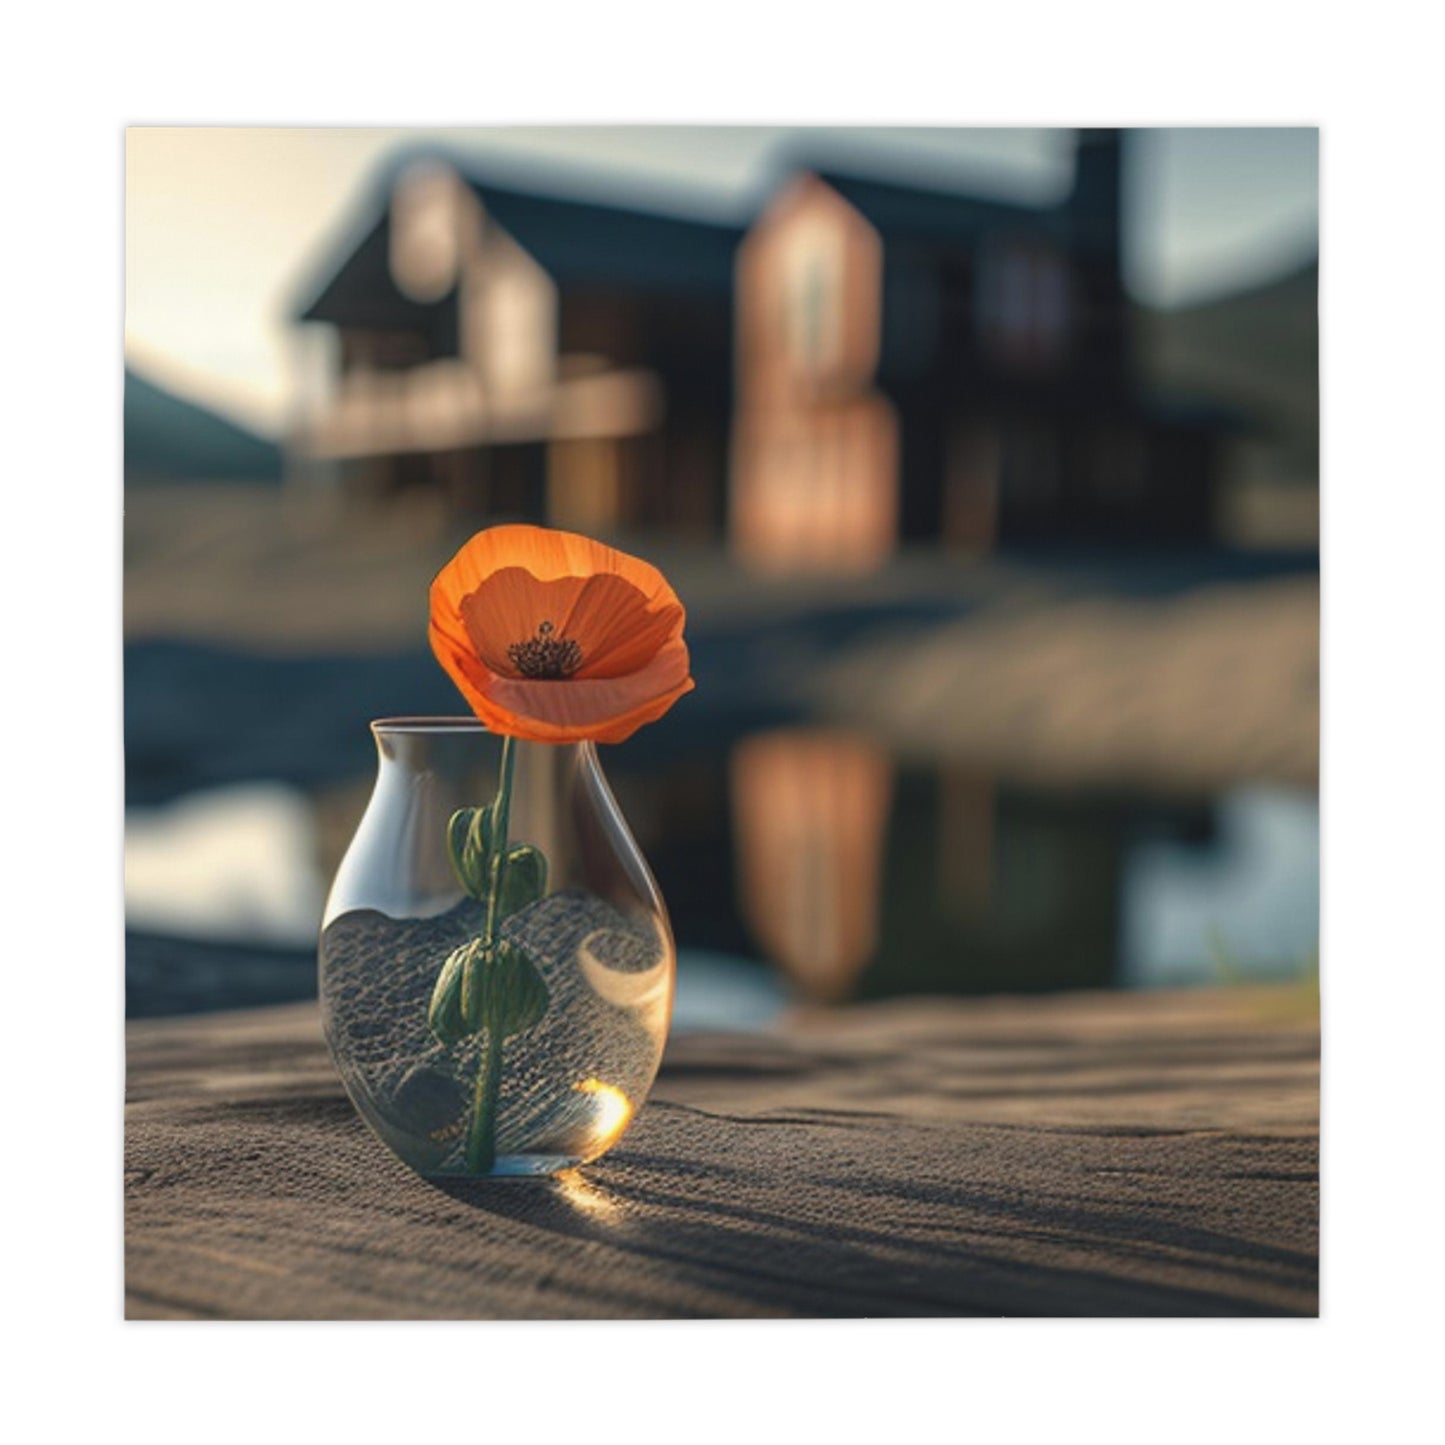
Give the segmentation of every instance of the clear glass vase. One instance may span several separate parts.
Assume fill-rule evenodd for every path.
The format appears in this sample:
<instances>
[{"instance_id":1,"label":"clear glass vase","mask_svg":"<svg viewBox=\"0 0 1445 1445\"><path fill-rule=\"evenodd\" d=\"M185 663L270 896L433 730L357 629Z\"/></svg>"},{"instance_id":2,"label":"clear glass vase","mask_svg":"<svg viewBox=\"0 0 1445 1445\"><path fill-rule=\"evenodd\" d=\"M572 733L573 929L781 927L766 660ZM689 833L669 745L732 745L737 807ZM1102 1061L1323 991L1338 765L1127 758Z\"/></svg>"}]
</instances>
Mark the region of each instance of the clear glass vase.
<instances>
[{"instance_id":1,"label":"clear glass vase","mask_svg":"<svg viewBox=\"0 0 1445 1445\"><path fill-rule=\"evenodd\" d=\"M619 1140L654 1083L670 1022L675 980L675 949L664 903L605 780L594 744L553 745L500 738L473 719L403 718L372 723L379 758L375 789L329 893L320 940L320 996L327 1042L349 1096L367 1123L409 1166L428 1177L550 1174L597 1158Z\"/></svg>"}]
</instances>

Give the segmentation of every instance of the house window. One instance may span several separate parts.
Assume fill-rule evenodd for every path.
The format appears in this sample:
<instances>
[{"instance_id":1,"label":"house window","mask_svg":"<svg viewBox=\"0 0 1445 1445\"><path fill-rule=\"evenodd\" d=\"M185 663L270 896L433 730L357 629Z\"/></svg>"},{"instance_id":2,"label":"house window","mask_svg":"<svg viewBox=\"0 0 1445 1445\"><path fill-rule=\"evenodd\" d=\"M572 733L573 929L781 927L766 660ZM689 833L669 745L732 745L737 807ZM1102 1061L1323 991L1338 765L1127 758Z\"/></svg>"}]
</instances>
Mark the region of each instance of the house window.
<instances>
[{"instance_id":1,"label":"house window","mask_svg":"<svg viewBox=\"0 0 1445 1445\"><path fill-rule=\"evenodd\" d=\"M345 374L380 371L405 371L428 360L430 355L426 337L418 331L370 331L348 328L342 334L341 371Z\"/></svg>"},{"instance_id":2,"label":"house window","mask_svg":"<svg viewBox=\"0 0 1445 1445\"><path fill-rule=\"evenodd\" d=\"M977 273L976 311L981 340L989 354L1005 365L1027 368L1045 367L1060 361L1067 349L1072 312L1070 275L1064 258L1040 242L1030 241L994 244L984 250Z\"/></svg>"},{"instance_id":3,"label":"house window","mask_svg":"<svg viewBox=\"0 0 1445 1445\"><path fill-rule=\"evenodd\" d=\"M841 358L844 256L842 239L833 227L824 224L814 223L799 226L787 249L784 271L784 312L788 352L797 370L813 376L837 364Z\"/></svg>"}]
</instances>

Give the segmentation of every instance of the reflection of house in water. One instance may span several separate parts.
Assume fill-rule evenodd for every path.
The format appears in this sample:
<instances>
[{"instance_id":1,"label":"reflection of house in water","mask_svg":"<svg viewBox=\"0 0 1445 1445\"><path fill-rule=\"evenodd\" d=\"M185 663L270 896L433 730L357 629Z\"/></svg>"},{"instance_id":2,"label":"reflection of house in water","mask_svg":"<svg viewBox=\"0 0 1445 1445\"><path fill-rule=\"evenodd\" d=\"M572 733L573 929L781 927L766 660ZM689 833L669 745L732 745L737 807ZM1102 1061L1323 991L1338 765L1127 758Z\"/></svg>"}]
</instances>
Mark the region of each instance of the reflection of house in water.
<instances>
[{"instance_id":1,"label":"reflection of house in water","mask_svg":"<svg viewBox=\"0 0 1445 1445\"><path fill-rule=\"evenodd\" d=\"M1101 986L1115 981L1119 959L1122 858L1135 821L1129 809L1098 802L1003 791L987 775L955 769L895 771L891 760L861 736L796 728L750 737L732 754L733 834L739 907L759 950L778 965L805 997L823 1000L912 992L966 993Z\"/></svg>"},{"instance_id":2,"label":"reflection of house in water","mask_svg":"<svg viewBox=\"0 0 1445 1445\"><path fill-rule=\"evenodd\" d=\"M776 964L803 997L824 1000L915 993L967 994L1088 988L1121 982L1126 868L1136 846L1166 839L1204 848L1214 843L1214 810L1210 803L1012 787L970 767L900 767L866 738L836 730L802 727L752 734L734 746L724 772L713 752L661 772L646 769L635 792L625 770L613 778L668 900L680 946L760 956Z\"/></svg>"},{"instance_id":3,"label":"reflection of house in water","mask_svg":"<svg viewBox=\"0 0 1445 1445\"><path fill-rule=\"evenodd\" d=\"M731 758L734 837L742 912L762 947L806 996L822 999L845 998L877 949L883 861L894 766L885 752L859 736L817 729L791 729L755 735L738 744Z\"/></svg>"},{"instance_id":4,"label":"reflection of house in water","mask_svg":"<svg viewBox=\"0 0 1445 1445\"><path fill-rule=\"evenodd\" d=\"M1210 537L1218 421L1203 413L1165 412L1138 392L1120 261L1122 141L1118 131L1083 132L1072 192L1056 206L1021 206L797 167L785 170L750 227L737 229L495 186L455 163L413 158L391 169L355 248L341 258L299 318L337 328L340 372L293 440L297 461L333 463L354 489L383 493L418 484L445 491L460 508L599 531L658 531L729 540L741 558L761 566L871 568L902 542L944 542L969 550L1050 538L1205 540Z\"/></svg>"},{"instance_id":5,"label":"reflection of house in water","mask_svg":"<svg viewBox=\"0 0 1445 1445\"><path fill-rule=\"evenodd\" d=\"M1122 863L1129 819L1104 805L1005 790L984 777L944 772L943 777L915 772L902 777L889 842L878 962L859 983L863 996L887 994L904 987L917 992L992 992L1105 986L1114 980L1118 959Z\"/></svg>"},{"instance_id":6,"label":"reflection of house in water","mask_svg":"<svg viewBox=\"0 0 1445 1445\"><path fill-rule=\"evenodd\" d=\"M1203 843L1212 835L1212 809L1208 803L1164 802L1136 797L1013 788L974 772L901 773L889 832L877 959L858 981L857 996L883 996L903 992L975 993L1069 989L1112 985L1120 980L1125 864L1130 851L1141 838L1156 836Z\"/></svg>"}]
</instances>

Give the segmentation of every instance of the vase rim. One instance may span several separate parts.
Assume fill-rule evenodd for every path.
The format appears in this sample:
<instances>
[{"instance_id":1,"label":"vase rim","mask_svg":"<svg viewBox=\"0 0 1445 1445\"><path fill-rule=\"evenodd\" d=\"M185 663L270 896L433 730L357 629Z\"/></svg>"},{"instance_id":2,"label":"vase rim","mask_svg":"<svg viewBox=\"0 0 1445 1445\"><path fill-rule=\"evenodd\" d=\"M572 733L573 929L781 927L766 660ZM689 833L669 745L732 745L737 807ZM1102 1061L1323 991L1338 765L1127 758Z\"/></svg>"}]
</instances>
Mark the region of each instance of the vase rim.
<instances>
[{"instance_id":1,"label":"vase rim","mask_svg":"<svg viewBox=\"0 0 1445 1445\"><path fill-rule=\"evenodd\" d=\"M475 716L416 715L388 717L372 720L369 726L374 738L393 737L470 736L505 738L505 734L496 732ZM595 751L595 743L589 740L579 740L568 743L544 743L521 739L514 739L528 747L571 747Z\"/></svg>"},{"instance_id":2,"label":"vase rim","mask_svg":"<svg viewBox=\"0 0 1445 1445\"><path fill-rule=\"evenodd\" d=\"M475 732L490 735L491 731L478 717L429 715L385 717L373 720L369 726L374 734L382 734L452 732Z\"/></svg>"}]
</instances>

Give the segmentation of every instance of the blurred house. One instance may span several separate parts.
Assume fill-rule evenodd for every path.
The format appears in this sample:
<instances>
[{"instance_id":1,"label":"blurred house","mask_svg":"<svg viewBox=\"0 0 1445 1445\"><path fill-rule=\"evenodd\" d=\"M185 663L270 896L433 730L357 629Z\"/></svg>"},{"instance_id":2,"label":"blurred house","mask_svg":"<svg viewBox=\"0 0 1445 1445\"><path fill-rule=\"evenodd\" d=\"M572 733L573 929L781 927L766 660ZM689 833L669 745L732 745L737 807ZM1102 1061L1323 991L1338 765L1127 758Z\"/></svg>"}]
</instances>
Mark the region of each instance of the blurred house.
<instances>
[{"instance_id":1,"label":"blurred house","mask_svg":"<svg viewBox=\"0 0 1445 1445\"><path fill-rule=\"evenodd\" d=\"M1221 416L1199 406L1164 405L1141 387L1121 271L1122 135L1117 131L1081 132L1073 190L1058 205L1029 207L789 165L750 227L733 228L501 187L441 158L404 158L387 175L358 236L297 315L337 330L335 384L292 439L295 461L333 466L351 491L379 496L418 485L442 490L458 508L599 532L660 531L728 541L743 560L762 567L871 569L902 543L940 543L969 551L1051 539L1168 542L1212 539Z\"/></svg>"},{"instance_id":2,"label":"blurred house","mask_svg":"<svg viewBox=\"0 0 1445 1445\"><path fill-rule=\"evenodd\" d=\"M732 529L742 554L791 569L810 562L871 567L902 542L946 542L968 550L1049 539L1203 541L1212 537L1219 414L1149 398L1137 374L1121 260L1122 136L1117 130L1081 133L1073 189L1061 204L1045 208L989 201L822 171L799 171L775 192L741 247L738 268L738 403L734 426Z\"/></svg>"},{"instance_id":3,"label":"blurred house","mask_svg":"<svg viewBox=\"0 0 1445 1445\"><path fill-rule=\"evenodd\" d=\"M292 441L293 464L312 470L328 465L352 494L380 497L418 486L441 490L456 508L595 531L652 529L713 536L721 529L731 368L731 267L740 232L721 226L507 189L436 158L404 158L385 175L355 244L335 263L298 318L335 327L337 368L329 395L304 418Z\"/></svg>"}]
</instances>

